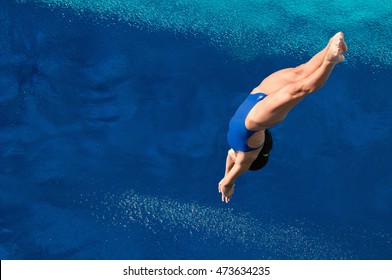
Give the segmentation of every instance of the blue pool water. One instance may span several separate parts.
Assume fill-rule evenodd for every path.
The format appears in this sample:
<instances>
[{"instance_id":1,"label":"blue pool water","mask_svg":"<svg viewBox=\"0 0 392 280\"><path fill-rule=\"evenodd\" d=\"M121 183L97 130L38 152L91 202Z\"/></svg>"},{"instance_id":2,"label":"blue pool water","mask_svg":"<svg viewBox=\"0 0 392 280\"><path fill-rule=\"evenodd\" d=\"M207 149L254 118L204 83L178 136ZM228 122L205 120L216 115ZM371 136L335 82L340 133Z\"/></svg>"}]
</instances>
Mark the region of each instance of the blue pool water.
<instances>
[{"instance_id":1,"label":"blue pool water","mask_svg":"<svg viewBox=\"0 0 392 280\"><path fill-rule=\"evenodd\" d=\"M0 259L392 259L392 176L390 172L392 102L391 93L392 47L392 1L262 1L231 1L183 0L179 1L105 0L1 0L0 8ZM237 183L238 187L230 205L221 204L216 184L222 179L227 148L226 135L229 119L249 91L271 72L302 63L323 47L331 35L340 30L344 31L349 45L346 62L338 65L322 90L306 99L290 113L285 122L271 129L275 141L270 163L261 171L244 175Z\"/></svg>"}]
</instances>

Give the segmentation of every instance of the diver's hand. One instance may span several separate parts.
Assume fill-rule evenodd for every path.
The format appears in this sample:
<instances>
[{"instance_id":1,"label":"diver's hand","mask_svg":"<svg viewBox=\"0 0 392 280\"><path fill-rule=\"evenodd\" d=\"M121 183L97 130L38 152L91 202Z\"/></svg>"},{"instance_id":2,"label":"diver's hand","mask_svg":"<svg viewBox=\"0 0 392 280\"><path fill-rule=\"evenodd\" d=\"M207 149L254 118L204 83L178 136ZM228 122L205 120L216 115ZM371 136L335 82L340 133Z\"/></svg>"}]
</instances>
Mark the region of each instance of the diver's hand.
<instances>
[{"instance_id":1,"label":"diver's hand","mask_svg":"<svg viewBox=\"0 0 392 280\"><path fill-rule=\"evenodd\" d=\"M220 182L218 186L219 193L223 194L222 195L222 202L224 202L228 203L230 200L234 192L235 185L233 181L233 183L227 182L227 181L224 177Z\"/></svg>"}]
</instances>

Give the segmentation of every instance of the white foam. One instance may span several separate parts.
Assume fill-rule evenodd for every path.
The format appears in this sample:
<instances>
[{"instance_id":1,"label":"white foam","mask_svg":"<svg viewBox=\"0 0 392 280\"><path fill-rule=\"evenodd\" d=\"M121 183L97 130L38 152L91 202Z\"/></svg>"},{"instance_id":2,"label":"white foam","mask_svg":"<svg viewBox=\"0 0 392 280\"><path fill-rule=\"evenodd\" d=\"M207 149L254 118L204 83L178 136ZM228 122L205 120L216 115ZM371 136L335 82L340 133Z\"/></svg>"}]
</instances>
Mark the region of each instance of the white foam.
<instances>
[{"instance_id":1,"label":"white foam","mask_svg":"<svg viewBox=\"0 0 392 280\"><path fill-rule=\"evenodd\" d=\"M63 7L74 11L82 16L87 12L92 13L101 19L110 19L114 21L123 21L134 27L156 30L167 30L171 32L206 38L215 46L229 52L239 59L248 60L259 56L274 55L292 55L308 57L323 48L331 35L340 30L345 31L349 49L348 58L351 64L358 62L370 65L374 67L383 67L392 65L392 28L392 18L390 14L392 10L392 2L388 0L382 1L359 1L351 0L326 2L322 0L295 1L239 0L228 1L220 0L186 0L170 1L118 0L16 0L20 3L30 2L43 4L49 7Z\"/></svg>"},{"instance_id":2,"label":"white foam","mask_svg":"<svg viewBox=\"0 0 392 280\"><path fill-rule=\"evenodd\" d=\"M148 234L159 234L163 236L175 236L179 234L204 241L208 244L209 240L220 240L224 243L236 244L236 251L250 251L261 258L288 258L311 259L334 258L348 258L350 253L342 251L341 244L327 236L318 230L317 235L311 235L307 232L316 228L303 222L296 225L291 225L273 222L266 218L256 218L249 214L236 212L232 209L226 208L217 208L205 206L194 203L182 202L167 198L161 198L138 194L132 190L120 195L107 193L102 200L102 205L94 209L94 216L106 223L128 230L135 224L144 227Z\"/></svg>"}]
</instances>

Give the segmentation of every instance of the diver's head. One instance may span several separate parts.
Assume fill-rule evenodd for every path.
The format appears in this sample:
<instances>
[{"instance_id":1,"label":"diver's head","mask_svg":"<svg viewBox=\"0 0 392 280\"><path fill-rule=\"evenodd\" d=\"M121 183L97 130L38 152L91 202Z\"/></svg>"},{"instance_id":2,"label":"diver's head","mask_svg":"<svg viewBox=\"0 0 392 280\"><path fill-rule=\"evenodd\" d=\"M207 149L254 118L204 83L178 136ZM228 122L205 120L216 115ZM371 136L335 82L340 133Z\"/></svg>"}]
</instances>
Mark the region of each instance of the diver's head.
<instances>
[{"instance_id":1,"label":"diver's head","mask_svg":"<svg viewBox=\"0 0 392 280\"><path fill-rule=\"evenodd\" d=\"M268 163L269 157L269 153L272 148L273 144L272 136L268 129L266 129L265 132L265 137L264 144L259 154L255 160L253 162L249 168L249 170L254 171L258 170L262 168Z\"/></svg>"}]
</instances>

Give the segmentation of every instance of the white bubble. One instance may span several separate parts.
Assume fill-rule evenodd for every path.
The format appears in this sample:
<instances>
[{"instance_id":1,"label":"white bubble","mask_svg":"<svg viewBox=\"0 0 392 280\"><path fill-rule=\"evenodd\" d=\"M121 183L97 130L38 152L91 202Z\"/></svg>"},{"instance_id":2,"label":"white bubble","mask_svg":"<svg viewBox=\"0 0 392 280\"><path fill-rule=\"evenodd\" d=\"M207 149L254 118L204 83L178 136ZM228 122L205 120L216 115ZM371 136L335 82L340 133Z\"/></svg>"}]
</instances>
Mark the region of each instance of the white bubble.
<instances>
[{"instance_id":1,"label":"white bubble","mask_svg":"<svg viewBox=\"0 0 392 280\"><path fill-rule=\"evenodd\" d=\"M317 259L323 259L337 258L342 259L349 258L352 253L343 249L343 245L337 240L329 236L322 229L303 221L291 224L286 224L282 222L274 222L271 218L265 217L254 218L250 213L242 213L229 208L217 208L205 206L194 203L177 201L169 198L161 198L138 194L132 190L122 194L106 194L102 206L96 205L96 211L101 213L95 217L113 226L119 225L124 231L136 226L142 226L147 234L158 234L162 236L170 236L175 240L181 237L197 238L206 242L220 240L220 244L235 244L236 249L243 252L249 251L263 258L270 258L278 256L282 258ZM111 205L110 209L107 204ZM99 197L95 198L99 201Z\"/></svg>"},{"instance_id":2,"label":"white bubble","mask_svg":"<svg viewBox=\"0 0 392 280\"><path fill-rule=\"evenodd\" d=\"M392 28L392 18L390 14L392 10L392 2L388 0L382 1L359 1L351 0L326 2L322 0L293 1L241 0L226 1L194 0L162 1L130 0L25 0L17 0L21 3L31 2L45 4L50 8L59 7L71 9L78 15L83 16L83 13L91 13L98 18L115 22L121 21L127 22L130 26L147 30L166 30L174 33L203 38L207 38L211 44L241 60L250 60L261 56L278 55L308 58L324 47L332 35L339 30L345 32L349 47L350 65L358 63L366 63L379 68L392 65Z\"/></svg>"}]
</instances>

